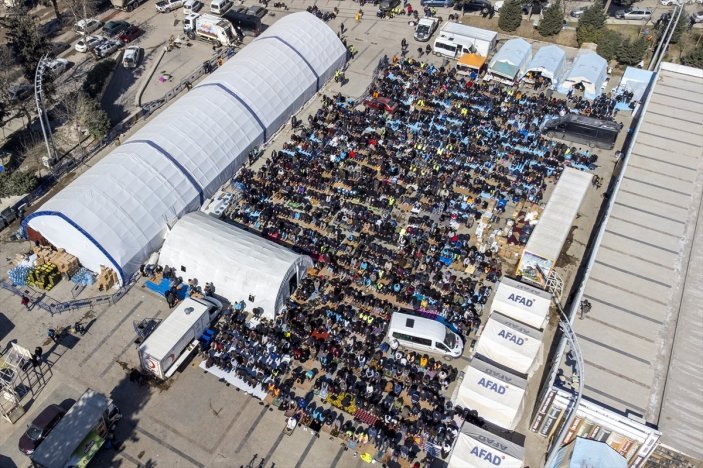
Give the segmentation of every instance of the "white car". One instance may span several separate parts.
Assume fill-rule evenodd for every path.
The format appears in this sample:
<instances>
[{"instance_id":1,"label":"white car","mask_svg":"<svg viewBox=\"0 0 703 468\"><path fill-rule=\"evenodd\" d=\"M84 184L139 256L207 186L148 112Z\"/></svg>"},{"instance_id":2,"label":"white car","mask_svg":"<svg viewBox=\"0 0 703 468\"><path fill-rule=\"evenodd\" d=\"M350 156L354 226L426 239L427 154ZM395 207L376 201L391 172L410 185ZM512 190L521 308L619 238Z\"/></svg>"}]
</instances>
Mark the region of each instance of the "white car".
<instances>
[{"instance_id":1,"label":"white car","mask_svg":"<svg viewBox=\"0 0 703 468\"><path fill-rule=\"evenodd\" d=\"M77 52L84 53L88 52L92 50L105 40L102 36L88 35L90 36L85 36L80 39L79 40L74 47Z\"/></svg>"},{"instance_id":2,"label":"white car","mask_svg":"<svg viewBox=\"0 0 703 468\"><path fill-rule=\"evenodd\" d=\"M107 57L115 52L124 45L121 41L113 39L109 39L104 41L96 47L93 51L97 58L102 58Z\"/></svg>"},{"instance_id":3,"label":"white car","mask_svg":"<svg viewBox=\"0 0 703 468\"><path fill-rule=\"evenodd\" d=\"M691 21L694 23L703 23L703 11L699 11L691 14Z\"/></svg>"},{"instance_id":4,"label":"white car","mask_svg":"<svg viewBox=\"0 0 703 468\"><path fill-rule=\"evenodd\" d=\"M183 4L184 14L185 15L186 15L199 12L203 7L203 3L197 0L188 0Z\"/></svg>"},{"instance_id":5,"label":"white car","mask_svg":"<svg viewBox=\"0 0 703 468\"><path fill-rule=\"evenodd\" d=\"M66 72L70 65L70 63L68 60L61 58L57 58L52 60L46 64L46 71L47 75L51 80Z\"/></svg>"},{"instance_id":6,"label":"white car","mask_svg":"<svg viewBox=\"0 0 703 468\"><path fill-rule=\"evenodd\" d=\"M86 35L91 33L99 29L103 26L102 22L98 20L93 18L83 19L77 22L74 26L74 31L81 35Z\"/></svg>"},{"instance_id":7,"label":"white car","mask_svg":"<svg viewBox=\"0 0 703 468\"><path fill-rule=\"evenodd\" d=\"M143 57L143 48L136 46L130 46L125 49L122 62L124 68L136 68L140 63Z\"/></svg>"},{"instance_id":8,"label":"white car","mask_svg":"<svg viewBox=\"0 0 703 468\"><path fill-rule=\"evenodd\" d=\"M680 5L682 3L678 0L660 0L661 5L666 6Z\"/></svg>"}]
</instances>

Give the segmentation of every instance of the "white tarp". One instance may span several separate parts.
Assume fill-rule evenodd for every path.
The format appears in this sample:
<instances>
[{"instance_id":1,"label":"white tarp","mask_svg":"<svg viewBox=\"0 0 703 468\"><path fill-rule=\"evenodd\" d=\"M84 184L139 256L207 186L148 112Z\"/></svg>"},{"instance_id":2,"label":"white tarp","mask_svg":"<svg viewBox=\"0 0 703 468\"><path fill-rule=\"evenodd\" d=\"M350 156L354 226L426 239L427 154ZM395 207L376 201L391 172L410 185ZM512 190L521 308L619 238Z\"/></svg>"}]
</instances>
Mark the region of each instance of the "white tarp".
<instances>
[{"instance_id":1,"label":"white tarp","mask_svg":"<svg viewBox=\"0 0 703 468\"><path fill-rule=\"evenodd\" d=\"M524 279L544 287L550 272L556 262L571 231L582 202L591 184L592 175L583 171L567 167L562 173L535 228L531 234L525 247L518 269Z\"/></svg>"},{"instance_id":2,"label":"white tarp","mask_svg":"<svg viewBox=\"0 0 703 468\"><path fill-rule=\"evenodd\" d=\"M464 377L459 387L454 403L461 406L477 411L480 417L493 424L506 429L513 430L517 425L522 414L527 381L515 375L508 373L475 357L466 369Z\"/></svg>"},{"instance_id":3,"label":"white tarp","mask_svg":"<svg viewBox=\"0 0 703 468\"><path fill-rule=\"evenodd\" d=\"M488 72L499 75L509 80L520 79L525 72L527 65L532 55L531 45L522 38L515 38L505 42L489 63Z\"/></svg>"},{"instance_id":4,"label":"white tarp","mask_svg":"<svg viewBox=\"0 0 703 468\"><path fill-rule=\"evenodd\" d=\"M502 438L488 431L465 422L459 434L448 463L448 468L521 468L523 465L524 451L523 447Z\"/></svg>"},{"instance_id":5,"label":"white tarp","mask_svg":"<svg viewBox=\"0 0 703 468\"><path fill-rule=\"evenodd\" d=\"M24 222L39 232L50 242L76 256L85 267L97 272L102 264L114 268L123 283L152 252L160 247L168 227L184 214L195 210L237 171L245 161L251 149L265 141L325 83L334 72L344 64L347 51L332 29L308 12L290 14L273 24L264 34L238 52L220 68L153 118L131 137L48 201Z\"/></svg>"},{"instance_id":6,"label":"white tarp","mask_svg":"<svg viewBox=\"0 0 703 468\"><path fill-rule=\"evenodd\" d=\"M215 287L216 293L232 302L244 300L249 311L255 307L263 307L264 317L273 318L290 295L290 281L294 278L297 285L313 264L308 256L299 255L280 245L224 222L202 212L198 211L186 215L178 222L167 236L159 257L159 264L173 266L184 279L197 278L201 286L210 281Z\"/></svg>"},{"instance_id":7,"label":"white tarp","mask_svg":"<svg viewBox=\"0 0 703 468\"><path fill-rule=\"evenodd\" d=\"M553 89L555 89L564 72L566 64L566 54L564 50L558 46L554 45L548 45L540 48L535 54L530 62L528 63L526 72L533 72L538 73L542 76L551 80Z\"/></svg>"},{"instance_id":8,"label":"white tarp","mask_svg":"<svg viewBox=\"0 0 703 468\"><path fill-rule=\"evenodd\" d=\"M543 333L497 312L492 312L481 333L475 349L475 353L512 370L517 373L529 376L542 363Z\"/></svg>"},{"instance_id":9,"label":"white tarp","mask_svg":"<svg viewBox=\"0 0 703 468\"><path fill-rule=\"evenodd\" d=\"M547 292L519 282L509 278L505 277L499 283L494 296L490 309L492 313L496 311L506 316L539 330L543 329L545 320L549 314L551 303L551 294Z\"/></svg>"},{"instance_id":10,"label":"white tarp","mask_svg":"<svg viewBox=\"0 0 703 468\"><path fill-rule=\"evenodd\" d=\"M575 86L581 84L584 89L584 98L592 100L602 93L602 86L606 80L608 66L606 60L593 52L583 52L575 58L572 66L567 72L558 87L559 92L566 94Z\"/></svg>"}]
</instances>

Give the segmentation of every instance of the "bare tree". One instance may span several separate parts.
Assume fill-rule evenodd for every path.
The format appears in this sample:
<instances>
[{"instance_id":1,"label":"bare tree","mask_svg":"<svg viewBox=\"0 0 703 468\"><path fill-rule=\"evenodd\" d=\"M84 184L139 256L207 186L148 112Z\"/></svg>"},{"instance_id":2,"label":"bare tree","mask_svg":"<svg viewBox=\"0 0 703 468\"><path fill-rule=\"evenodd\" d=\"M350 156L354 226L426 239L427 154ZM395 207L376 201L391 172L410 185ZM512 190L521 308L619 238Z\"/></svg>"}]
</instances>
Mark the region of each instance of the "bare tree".
<instances>
[{"instance_id":1,"label":"bare tree","mask_svg":"<svg viewBox=\"0 0 703 468\"><path fill-rule=\"evenodd\" d=\"M97 13L97 9L96 0L66 0L64 3L76 22L82 19L87 19L93 17Z\"/></svg>"}]
</instances>

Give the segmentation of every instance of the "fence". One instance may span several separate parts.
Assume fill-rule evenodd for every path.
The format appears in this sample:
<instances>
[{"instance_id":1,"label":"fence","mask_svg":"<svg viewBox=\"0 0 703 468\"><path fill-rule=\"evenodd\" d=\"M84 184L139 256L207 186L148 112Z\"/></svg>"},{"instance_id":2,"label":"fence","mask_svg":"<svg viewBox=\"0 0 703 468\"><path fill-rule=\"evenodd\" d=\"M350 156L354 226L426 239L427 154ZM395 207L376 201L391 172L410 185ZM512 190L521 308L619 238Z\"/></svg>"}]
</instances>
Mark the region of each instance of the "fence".
<instances>
[{"instance_id":1,"label":"fence","mask_svg":"<svg viewBox=\"0 0 703 468\"><path fill-rule=\"evenodd\" d=\"M88 307L91 309L96 306L106 304L115 304L130 290L137 281L139 277L139 273L135 273L130 279L128 283L122 286L119 290L112 294L82 299L78 299L64 302L59 302L43 293L38 292L32 288L21 288L6 280L0 280L0 287L7 290L20 297L26 296L38 307L48 312L52 315L56 314Z\"/></svg>"}]
</instances>

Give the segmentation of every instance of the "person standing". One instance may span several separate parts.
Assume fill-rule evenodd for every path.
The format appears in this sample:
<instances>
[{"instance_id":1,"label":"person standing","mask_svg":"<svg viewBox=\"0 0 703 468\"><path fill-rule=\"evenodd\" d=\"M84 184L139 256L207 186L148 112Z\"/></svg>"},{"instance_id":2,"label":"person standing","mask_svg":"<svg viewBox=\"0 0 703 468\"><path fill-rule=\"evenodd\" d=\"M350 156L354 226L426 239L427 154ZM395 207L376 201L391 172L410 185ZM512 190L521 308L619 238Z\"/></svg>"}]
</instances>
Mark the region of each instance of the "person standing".
<instances>
[{"instance_id":1,"label":"person standing","mask_svg":"<svg viewBox=\"0 0 703 468\"><path fill-rule=\"evenodd\" d=\"M21 304L28 310L30 310L30 304L29 306L30 301L28 297L26 295L22 295L21 300Z\"/></svg>"}]
</instances>

